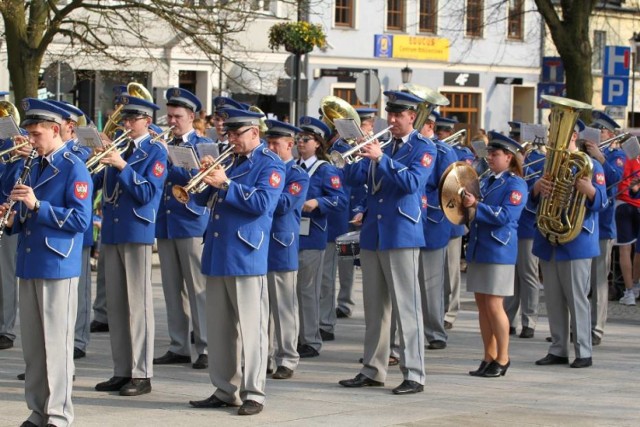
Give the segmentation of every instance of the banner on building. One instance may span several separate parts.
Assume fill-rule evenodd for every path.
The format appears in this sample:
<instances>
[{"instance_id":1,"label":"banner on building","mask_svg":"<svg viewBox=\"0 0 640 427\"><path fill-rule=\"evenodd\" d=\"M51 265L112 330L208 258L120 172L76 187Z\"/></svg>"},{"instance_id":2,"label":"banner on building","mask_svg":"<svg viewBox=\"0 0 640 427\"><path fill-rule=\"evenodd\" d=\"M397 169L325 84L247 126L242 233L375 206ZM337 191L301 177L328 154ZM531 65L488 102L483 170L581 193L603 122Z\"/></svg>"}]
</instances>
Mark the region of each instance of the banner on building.
<instances>
[{"instance_id":1,"label":"banner on building","mask_svg":"<svg viewBox=\"0 0 640 427\"><path fill-rule=\"evenodd\" d=\"M408 59L438 61L446 62L449 61L449 40L445 38L440 38L421 36L397 35L381 35L379 34L374 36L374 57L387 58Z\"/></svg>"}]
</instances>

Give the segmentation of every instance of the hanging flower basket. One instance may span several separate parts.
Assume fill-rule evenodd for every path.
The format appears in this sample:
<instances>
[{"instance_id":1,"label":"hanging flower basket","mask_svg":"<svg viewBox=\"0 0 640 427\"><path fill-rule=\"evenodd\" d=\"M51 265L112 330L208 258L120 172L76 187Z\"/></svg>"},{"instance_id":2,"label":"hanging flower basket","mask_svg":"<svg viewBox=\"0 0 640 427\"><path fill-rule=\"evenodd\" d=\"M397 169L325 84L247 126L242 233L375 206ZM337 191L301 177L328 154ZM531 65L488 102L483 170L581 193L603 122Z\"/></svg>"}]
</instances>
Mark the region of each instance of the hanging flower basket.
<instances>
[{"instance_id":1,"label":"hanging flower basket","mask_svg":"<svg viewBox=\"0 0 640 427\"><path fill-rule=\"evenodd\" d=\"M280 23L272 26L269 31L269 47L273 50L278 50L281 46L290 53L302 55L312 51L316 47L323 48L326 44L326 36L323 31L322 27L318 24L314 24L304 21L298 21L294 22Z\"/></svg>"}]
</instances>

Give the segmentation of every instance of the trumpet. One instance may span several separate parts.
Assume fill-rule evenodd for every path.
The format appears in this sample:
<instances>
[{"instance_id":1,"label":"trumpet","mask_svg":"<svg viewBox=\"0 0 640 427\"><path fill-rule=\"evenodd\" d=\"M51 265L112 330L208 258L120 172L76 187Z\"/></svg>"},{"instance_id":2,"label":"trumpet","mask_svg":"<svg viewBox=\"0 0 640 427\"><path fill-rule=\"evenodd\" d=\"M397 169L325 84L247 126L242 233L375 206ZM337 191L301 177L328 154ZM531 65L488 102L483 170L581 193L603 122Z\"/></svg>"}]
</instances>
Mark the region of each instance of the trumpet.
<instances>
[{"instance_id":1,"label":"trumpet","mask_svg":"<svg viewBox=\"0 0 640 427\"><path fill-rule=\"evenodd\" d=\"M602 150L616 143L622 143L626 141L633 136L632 134L627 132L628 133L623 133L601 142L598 146L598 148Z\"/></svg>"},{"instance_id":2,"label":"trumpet","mask_svg":"<svg viewBox=\"0 0 640 427\"><path fill-rule=\"evenodd\" d=\"M29 141L25 141L21 143L3 151L0 151L0 158L1 158L15 150L17 150L30 144L30 142ZM11 163L21 158L22 157L18 155L14 155L5 161L0 161L0 163Z\"/></svg>"},{"instance_id":3,"label":"trumpet","mask_svg":"<svg viewBox=\"0 0 640 427\"><path fill-rule=\"evenodd\" d=\"M164 140L166 140L170 141L174 138L172 133L175 126L172 126L167 129L157 134L154 132L155 136L154 135L151 141L152 142L160 142ZM150 131L150 133L153 132L153 131Z\"/></svg>"},{"instance_id":4,"label":"trumpet","mask_svg":"<svg viewBox=\"0 0 640 427\"><path fill-rule=\"evenodd\" d=\"M208 185L204 182L204 178L214 170L222 167L226 170L228 170L234 162L230 162L226 165L222 164L234 155L233 150L233 146L230 146L217 157L213 163L196 174L185 186L173 185L172 192L175 198L180 202L186 204L190 198L190 194L200 193L204 191Z\"/></svg>"},{"instance_id":5,"label":"trumpet","mask_svg":"<svg viewBox=\"0 0 640 427\"><path fill-rule=\"evenodd\" d=\"M384 129L367 139L361 143L346 151L342 153L335 151L330 154L330 159L333 165L340 169L344 168L346 164L351 164L359 161L362 157L358 159L353 157L365 146L371 143L381 136L388 132L392 126L388 126L388 127ZM390 138L390 139L380 144L380 149L385 147L394 139Z\"/></svg>"},{"instance_id":6,"label":"trumpet","mask_svg":"<svg viewBox=\"0 0 640 427\"><path fill-rule=\"evenodd\" d=\"M116 149L121 156L125 152L130 142L127 137L131 130L125 130L122 135L112 142L112 144L103 151L93 156L86 162L86 166L89 171L91 175L101 172L106 166L105 164L99 163L112 151Z\"/></svg>"}]
</instances>

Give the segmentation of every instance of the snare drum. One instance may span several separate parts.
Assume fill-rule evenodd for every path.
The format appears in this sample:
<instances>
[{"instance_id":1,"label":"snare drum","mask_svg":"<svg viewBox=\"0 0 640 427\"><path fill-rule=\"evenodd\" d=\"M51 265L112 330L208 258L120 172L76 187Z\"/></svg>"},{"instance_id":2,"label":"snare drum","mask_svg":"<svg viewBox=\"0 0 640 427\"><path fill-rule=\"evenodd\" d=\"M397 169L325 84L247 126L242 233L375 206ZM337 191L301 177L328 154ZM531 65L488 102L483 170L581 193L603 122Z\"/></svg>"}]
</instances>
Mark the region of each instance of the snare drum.
<instances>
[{"instance_id":1,"label":"snare drum","mask_svg":"<svg viewBox=\"0 0 640 427\"><path fill-rule=\"evenodd\" d=\"M336 238L336 249L338 253L338 257L342 257L349 258L359 259L360 249L359 240L360 242L360 230L354 231L341 235Z\"/></svg>"}]
</instances>

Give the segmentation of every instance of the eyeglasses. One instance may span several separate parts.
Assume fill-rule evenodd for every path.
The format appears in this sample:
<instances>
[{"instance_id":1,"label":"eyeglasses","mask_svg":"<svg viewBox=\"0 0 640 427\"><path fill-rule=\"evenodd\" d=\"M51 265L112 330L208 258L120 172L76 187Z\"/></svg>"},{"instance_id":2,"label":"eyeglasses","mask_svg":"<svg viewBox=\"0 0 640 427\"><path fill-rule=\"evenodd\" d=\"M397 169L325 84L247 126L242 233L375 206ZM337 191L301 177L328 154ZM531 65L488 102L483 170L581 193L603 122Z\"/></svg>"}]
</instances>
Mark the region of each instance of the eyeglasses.
<instances>
[{"instance_id":1,"label":"eyeglasses","mask_svg":"<svg viewBox=\"0 0 640 427\"><path fill-rule=\"evenodd\" d=\"M247 132L253 128L249 127L242 131L227 131L223 133L223 137L227 138L228 139L234 138L235 139L239 137Z\"/></svg>"},{"instance_id":2,"label":"eyeglasses","mask_svg":"<svg viewBox=\"0 0 640 427\"><path fill-rule=\"evenodd\" d=\"M308 142L315 140L313 137L298 137L297 140L297 142L307 143Z\"/></svg>"},{"instance_id":3,"label":"eyeglasses","mask_svg":"<svg viewBox=\"0 0 640 427\"><path fill-rule=\"evenodd\" d=\"M122 118L122 121L125 122L135 122L142 119L146 119L144 118L146 117L140 116L136 117L126 117Z\"/></svg>"}]
</instances>

